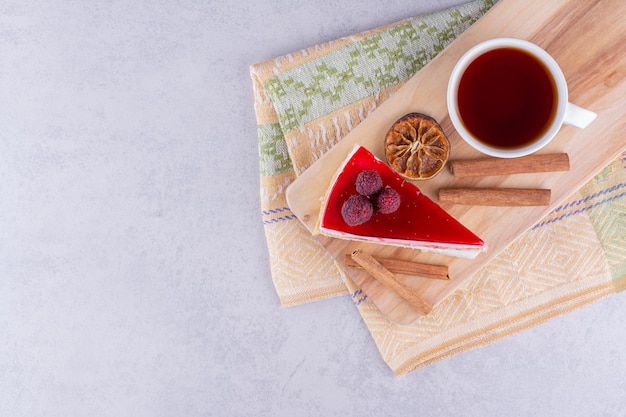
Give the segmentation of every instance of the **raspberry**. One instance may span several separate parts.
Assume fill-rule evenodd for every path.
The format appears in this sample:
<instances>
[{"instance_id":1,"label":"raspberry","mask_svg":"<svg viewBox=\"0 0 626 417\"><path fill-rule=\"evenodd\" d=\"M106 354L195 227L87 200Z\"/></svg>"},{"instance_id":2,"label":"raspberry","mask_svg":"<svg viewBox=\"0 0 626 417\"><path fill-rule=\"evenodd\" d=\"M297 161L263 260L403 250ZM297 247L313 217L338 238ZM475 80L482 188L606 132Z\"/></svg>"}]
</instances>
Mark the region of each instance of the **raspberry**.
<instances>
[{"instance_id":1,"label":"raspberry","mask_svg":"<svg viewBox=\"0 0 626 417\"><path fill-rule=\"evenodd\" d=\"M393 188L386 186L380 193L377 197L376 202L376 206L379 212L385 214L389 214L395 212L400 206L400 196Z\"/></svg>"},{"instance_id":2,"label":"raspberry","mask_svg":"<svg viewBox=\"0 0 626 417\"><path fill-rule=\"evenodd\" d=\"M374 194L381 190L383 186L382 179L376 171L372 170L366 170L359 173L356 180L356 189L358 193L365 196L369 196Z\"/></svg>"},{"instance_id":3,"label":"raspberry","mask_svg":"<svg viewBox=\"0 0 626 417\"><path fill-rule=\"evenodd\" d=\"M373 214L373 207L368 198L362 195L353 195L346 200L343 205L341 211L343 219L349 226L356 226L367 222Z\"/></svg>"}]
</instances>

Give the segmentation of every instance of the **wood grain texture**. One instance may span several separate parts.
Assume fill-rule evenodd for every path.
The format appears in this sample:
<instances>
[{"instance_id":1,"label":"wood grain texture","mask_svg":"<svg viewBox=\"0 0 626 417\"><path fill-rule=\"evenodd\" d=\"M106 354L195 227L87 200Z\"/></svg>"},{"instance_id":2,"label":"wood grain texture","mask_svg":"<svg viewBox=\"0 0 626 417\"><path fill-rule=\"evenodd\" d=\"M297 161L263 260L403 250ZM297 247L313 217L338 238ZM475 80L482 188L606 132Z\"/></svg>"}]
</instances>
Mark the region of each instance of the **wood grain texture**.
<instances>
[{"instance_id":1,"label":"wood grain texture","mask_svg":"<svg viewBox=\"0 0 626 417\"><path fill-rule=\"evenodd\" d=\"M450 281L415 279L405 282L435 306L485 265L504 248L589 180L597 171L617 157L626 147L626 35L623 19L626 14L626 1L561 0L546 2L538 0L526 1L502 0L420 71L339 143L304 172L287 190L287 200L291 209L311 233L315 234L320 202L336 169L356 144L362 144L384 161L383 140L388 129L395 120L410 112L426 113L438 120L451 143L451 159L472 159L484 156L463 142L453 128L447 113L446 94L448 78L456 61L476 43L495 37L516 37L534 42L549 52L561 66L569 86L569 101L596 112L598 116L590 126L582 130L564 125L554 140L538 153L568 153L570 160L570 171L491 177L456 178L446 169L432 179L415 183L423 192L435 201L439 188L474 187L543 188L552 190L551 204L547 206L525 207L500 207L441 205L444 209L485 240L490 250L471 260L425 253L414 250L335 239L318 235L318 239L336 259L349 278L357 283L388 319L403 324L411 323L421 315L395 294L380 287L380 283L361 270L346 268L343 264L345 254L361 248L374 256L445 265L449 267Z\"/></svg>"}]
</instances>

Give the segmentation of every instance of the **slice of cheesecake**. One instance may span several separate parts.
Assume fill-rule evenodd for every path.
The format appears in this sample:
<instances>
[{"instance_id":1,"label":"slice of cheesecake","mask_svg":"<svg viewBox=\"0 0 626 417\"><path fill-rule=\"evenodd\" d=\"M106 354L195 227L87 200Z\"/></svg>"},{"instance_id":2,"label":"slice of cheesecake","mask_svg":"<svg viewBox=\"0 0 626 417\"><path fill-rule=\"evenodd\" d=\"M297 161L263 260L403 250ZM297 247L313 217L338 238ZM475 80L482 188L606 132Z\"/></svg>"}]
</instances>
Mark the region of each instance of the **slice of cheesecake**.
<instances>
[{"instance_id":1,"label":"slice of cheesecake","mask_svg":"<svg viewBox=\"0 0 626 417\"><path fill-rule=\"evenodd\" d=\"M486 246L482 240L420 191L416 186L399 175L386 164L362 146L356 146L337 171L323 200L318 225L319 234L337 238L398 246L472 259L485 250Z\"/></svg>"}]
</instances>

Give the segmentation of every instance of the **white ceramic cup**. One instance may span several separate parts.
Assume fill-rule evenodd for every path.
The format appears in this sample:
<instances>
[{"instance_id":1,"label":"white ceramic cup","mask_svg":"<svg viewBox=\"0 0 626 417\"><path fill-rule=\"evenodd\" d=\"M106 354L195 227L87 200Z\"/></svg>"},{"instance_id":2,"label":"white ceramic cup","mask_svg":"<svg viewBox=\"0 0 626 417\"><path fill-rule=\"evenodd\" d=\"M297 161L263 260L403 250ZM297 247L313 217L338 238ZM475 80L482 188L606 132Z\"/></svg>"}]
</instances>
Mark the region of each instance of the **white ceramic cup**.
<instances>
[{"instance_id":1,"label":"white ceramic cup","mask_svg":"<svg viewBox=\"0 0 626 417\"><path fill-rule=\"evenodd\" d=\"M447 101L448 111L453 125L461 137L470 145L477 150L487 155L504 158L511 158L524 156L537 151L549 143L556 135L563 123L583 129L597 117L595 113L568 102L568 93L567 84L562 71L557 63L545 50L534 44L524 40L512 38L495 38L475 45L460 58L453 70L449 80L447 92ZM480 140L471 133L465 126L460 115L457 100L459 84L465 70L476 58L488 51L503 48L521 49L539 60L552 76L556 90L556 109L554 115L544 133L526 145L514 148L494 147Z\"/></svg>"}]
</instances>

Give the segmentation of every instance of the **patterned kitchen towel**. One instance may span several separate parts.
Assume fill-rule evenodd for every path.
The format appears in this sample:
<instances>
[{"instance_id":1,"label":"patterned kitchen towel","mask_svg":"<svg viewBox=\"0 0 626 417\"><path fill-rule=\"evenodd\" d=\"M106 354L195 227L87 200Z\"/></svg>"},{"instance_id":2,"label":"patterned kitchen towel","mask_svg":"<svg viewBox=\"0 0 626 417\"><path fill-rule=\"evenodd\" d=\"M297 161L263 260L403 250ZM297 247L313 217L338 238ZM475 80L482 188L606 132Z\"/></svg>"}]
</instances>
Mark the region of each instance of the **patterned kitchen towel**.
<instances>
[{"instance_id":1,"label":"patterned kitchen towel","mask_svg":"<svg viewBox=\"0 0 626 417\"><path fill-rule=\"evenodd\" d=\"M304 170L334 145L423 66L491 7L493 1L479 0L464 6L425 16L409 19L364 33L316 46L252 66L251 71L255 100L259 144L262 215L269 252L272 277L280 302L284 305L293 305L347 293L344 278L325 249L301 224L287 206L285 195L286 187Z\"/></svg>"},{"instance_id":2,"label":"patterned kitchen towel","mask_svg":"<svg viewBox=\"0 0 626 417\"><path fill-rule=\"evenodd\" d=\"M439 359L495 340L586 304L626 287L626 255L624 238L626 194L626 157L616 160L562 205L516 241L465 285L437 306L432 313L410 326L399 326L387 320L347 277L336 267L332 258L295 217L286 204L285 190L294 179L334 145L448 44L493 6L494 0L478 0L457 8L406 20L251 66L258 129L262 214L270 257L272 278L282 305L293 305L343 294L350 294L370 330L383 358L396 374L402 374Z\"/></svg>"},{"instance_id":3,"label":"patterned kitchen towel","mask_svg":"<svg viewBox=\"0 0 626 417\"><path fill-rule=\"evenodd\" d=\"M395 373L400 375L443 358L492 342L583 306L626 288L626 152L561 205L508 247L464 285L436 306L428 316L422 317L409 326L398 325L385 318L351 281L346 280L346 284L379 349L383 358Z\"/></svg>"}]
</instances>

